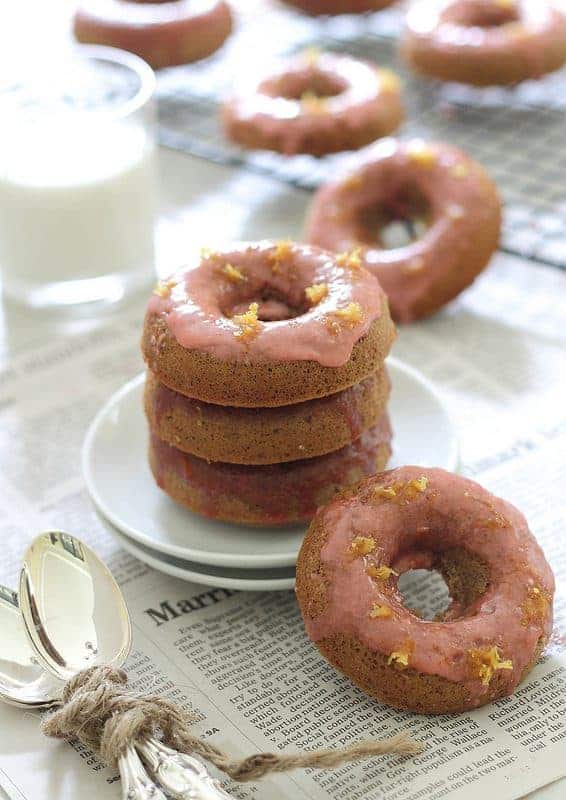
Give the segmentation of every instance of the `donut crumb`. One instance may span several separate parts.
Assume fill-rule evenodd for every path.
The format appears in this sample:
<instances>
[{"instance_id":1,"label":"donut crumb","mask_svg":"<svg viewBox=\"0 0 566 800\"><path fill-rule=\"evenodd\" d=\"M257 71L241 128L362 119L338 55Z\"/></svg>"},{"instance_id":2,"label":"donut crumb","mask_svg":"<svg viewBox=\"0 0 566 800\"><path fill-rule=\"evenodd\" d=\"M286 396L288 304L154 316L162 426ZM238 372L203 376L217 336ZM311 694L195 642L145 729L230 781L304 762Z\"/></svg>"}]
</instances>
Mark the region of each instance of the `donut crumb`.
<instances>
[{"instance_id":1,"label":"donut crumb","mask_svg":"<svg viewBox=\"0 0 566 800\"><path fill-rule=\"evenodd\" d=\"M355 556L364 556L374 551L376 546L374 539L368 537L356 536L352 541L350 545L350 552Z\"/></svg>"},{"instance_id":2,"label":"donut crumb","mask_svg":"<svg viewBox=\"0 0 566 800\"><path fill-rule=\"evenodd\" d=\"M368 615L370 619L387 618L393 615L392 609L386 605L381 605L377 603L373 603L372 607L369 612Z\"/></svg>"},{"instance_id":3,"label":"donut crumb","mask_svg":"<svg viewBox=\"0 0 566 800\"><path fill-rule=\"evenodd\" d=\"M328 295L328 286L325 282L320 284L314 284L310 286L305 289L305 294L308 300L312 305L316 305L324 298Z\"/></svg>"},{"instance_id":4,"label":"donut crumb","mask_svg":"<svg viewBox=\"0 0 566 800\"><path fill-rule=\"evenodd\" d=\"M232 317L232 321L240 328L234 332L234 336L241 341L248 341L256 336L261 328L261 323L258 318L259 303L254 302L249 305L248 311L242 314Z\"/></svg>"},{"instance_id":5,"label":"donut crumb","mask_svg":"<svg viewBox=\"0 0 566 800\"><path fill-rule=\"evenodd\" d=\"M495 672L499 670L513 670L513 663L511 659L505 660L501 659L498 646L493 646L490 648L475 648L468 651L470 666L473 677L479 678L483 686L489 686Z\"/></svg>"},{"instance_id":6,"label":"donut crumb","mask_svg":"<svg viewBox=\"0 0 566 800\"><path fill-rule=\"evenodd\" d=\"M406 274L415 274L421 272L425 268L426 264L424 258L420 256L415 256L417 257L412 258L409 262L402 267L402 271Z\"/></svg>"}]
</instances>

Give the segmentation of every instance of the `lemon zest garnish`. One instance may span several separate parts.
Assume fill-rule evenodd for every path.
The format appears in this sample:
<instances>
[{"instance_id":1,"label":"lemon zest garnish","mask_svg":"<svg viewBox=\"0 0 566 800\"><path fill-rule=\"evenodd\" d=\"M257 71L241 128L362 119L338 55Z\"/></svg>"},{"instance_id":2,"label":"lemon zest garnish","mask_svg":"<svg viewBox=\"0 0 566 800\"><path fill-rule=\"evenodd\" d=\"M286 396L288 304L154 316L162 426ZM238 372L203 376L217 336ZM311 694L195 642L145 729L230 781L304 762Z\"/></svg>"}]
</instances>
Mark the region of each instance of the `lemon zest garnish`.
<instances>
[{"instance_id":1,"label":"lemon zest garnish","mask_svg":"<svg viewBox=\"0 0 566 800\"><path fill-rule=\"evenodd\" d=\"M391 617L393 613L390 607L385 605L381 605L377 603L373 603L372 607L367 615L372 619L383 618Z\"/></svg>"},{"instance_id":2,"label":"lemon zest garnish","mask_svg":"<svg viewBox=\"0 0 566 800\"><path fill-rule=\"evenodd\" d=\"M363 321L364 315L361 306L355 302L351 302L344 308L334 310L334 315L338 317L351 327Z\"/></svg>"},{"instance_id":3,"label":"lemon zest garnish","mask_svg":"<svg viewBox=\"0 0 566 800\"><path fill-rule=\"evenodd\" d=\"M199 252L202 259L208 259L215 255L215 252L210 248L206 247L202 247Z\"/></svg>"},{"instance_id":4,"label":"lemon zest garnish","mask_svg":"<svg viewBox=\"0 0 566 800\"><path fill-rule=\"evenodd\" d=\"M372 578L383 581L387 580L393 575L398 575L398 573L390 567L385 565L377 566L373 564L367 567L366 572L367 575Z\"/></svg>"},{"instance_id":5,"label":"lemon zest garnish","mask_svg":"<svg viewBox=\"0 0 566 800\"><path fill-rule=\"evenodd\" d=\"M319 96L313 92L308 90L301 95L300 100L301 105L304 110L309 113L325 113L327 110L327 99Z\"/></svg>"},{"instance_id":6,"label":"lemon zest garnish","mask_svg":"<svg viewBox=\"0 0 566 800\"><path fill-rule=\"evenodd\" d=\"M423 475L418 478L412 479L406 482L398 481L389 485L381 485L374 488L372 493L375 498L388 500L392 500L397 498L399 502L412 500L419 494L425 492L428 487L428 478Z\"/></svg>"},{"instance_id":7,"label":"lemon zest garnish","mask_svg":"<svg viewBox=\"0 0 566 800\"><path fill-rule=\"evenodd\" d=\"M353 555L360 556L366 555L374 551L376 546L374 539L362 536L356 536L352 541L350 545L350 551Z\"/></svg>"},{"instance_id":8,"label":"lemon zest garnish","mask_svg":"<svg viewBox=\"0 0 566 800\"><path fill-rule=\"evenodd\" d=\"M302 55L308 66L314 67L317 63L318 59L321 54L321 49L310 45L303 51Z\"/></svg>"},{"instance_id":9,"label":"lemon zest garnish","mask_svg":"<svg viewBox=\"0 0 566 800\"><path fill-rule=\"evenodd\" d=\"M461 162L455 164L450 168L450 172L452 176L459 179L463 179L469 176L470 170L468 166Z\"/></svg>"},{"instance_id":10,"label":"lemon zest garnish","mask_svg":"<svg viewBox=\"0 0 566 800\"><path fill-rule=\"evenodd\" d=\"M387 92L398 92L400 88L400 81L397 75L393 71L386 69L378 69L378 75L380 80L381 88Z\"/></svg>"},{"instance_id":11,"label":"lemon zest garnish","mask_svg":"<svg viewBox=\"0 0 566 800\"><path fill-rule=\"evenodd\" d=\"M501 659L498 647L494 646L490 648L472 649L468 651L473 673L477 677L481 680L482 685L488 686L492 679L495 672L499 670L513 670L513 663L511 659L505 660Z\"/></svg>"},{"instance_id":12,"label":"lemon zest garnish","mask_svg":"<svg viewBox=\"0 0 566 800\"><path fill-rule=\"evenodd\" d=\"M290 254L292 246L292 242L289 240L281 240L275 244L274 251L270 253L268 257L271 263L272 271L276 274L279 270L280 262Z\"/></svg>"},{"instance_id":13,"label":"lemon zest garnish","mask_svg":"<svg viewBox=\"0 0 566 800\"><path fill-rule=\"evenodd\" d=\"M528 589L526 598L522 605L523 614L522 619L522 623L525 627L530 624L542 622L546 615L550 604L548 596L537 587L533 586Z\"/></svg>"},{"instance_id":14,"label":"lemon zest garnish","mask_svg":"<svg viewBox=\"0 0 566 800\"><path fill-rule=\"evenodd\" d=\"M236 283L242 282L247 280L246 278L240 270L228 262L224 267L222 271L229 281Z\"/></svg>"},{"instance_id":15,"label":"lemon zest garnish","mask_svg":"<svg viewBox=\"0 0 566 800\"><path fill-rule=\"evenodd\" d=\"M328 295L328 287L326 283L319 284L314 284L310 286L305 289L305 294L308 300L312 305L316 305L324 298Z\"/></svg>"},{"instance_id":16,"label":"lemon zest garnish","mask_svg":"<svg viewBox=\"0 0 566 800\"><path fill-rule=\"evenodd\" d=\"M409 665L410 649L406 648L394 651L390 654L387 661L388 665L394 664L400 667L405 668Z\"/></svg>"},{"instance_id":17,"label":"lemon zest garnish","mask_svg":"<svg viewBox=\"0 0 566 800\"><path fill-rule=\"evenodd\" d=\"M246 340L255 336L259 331L261 327L261 323L258 318L259 303L254 302L249 305L248 309L244 314L236 315L231 320L240 328L234 334L235 337L241 340Z\"/></svg>"},{"instance_id":18,"label":"lemon zest garnish","mask_svg":"<svg viewBox=\"0 0 566 800\"><path fill-rule=\"evenodd\" d=\"M152 293L164 299L170 296L172 288L176 285L176 281L173 279L168 279L164 281L159 281Z\"/></svg>"},{"instance_id":19,"label":"lemon zest garnish","mask_svg":"<svg viewBox=\"0 0 566 800\"><path fill-rule=\"evenodd\" d=\"M362 185L363 180L361 175L357 173L353 173L353 174L344 179L342 183L342 187L347 190L351 189L358 188Z\"/></svg>"},{"instance_id":20,"label":"lemon zest garnish","mask_svg":"<svg viewBox=\"0 0 566 800\"><path fill-rule=\"evenodd\" d=\"M432 149L421 140L414 140L407 145L407 153L409 160L421 167L428 168L432 167L436 161L436 156Z\"/></svg>"},{"instance_id":21,"label":"lemon zest garnish","mask_svg":"<svg viewBox=\"0 0 566 800\"><path fill-rule=\"evenodd\" d=\"M350 251L339 253L336 257L336 261L339 266L346 267L353 270L359 269L362 265L362 247L358 247Z\"/></svg>"}]
</instances>

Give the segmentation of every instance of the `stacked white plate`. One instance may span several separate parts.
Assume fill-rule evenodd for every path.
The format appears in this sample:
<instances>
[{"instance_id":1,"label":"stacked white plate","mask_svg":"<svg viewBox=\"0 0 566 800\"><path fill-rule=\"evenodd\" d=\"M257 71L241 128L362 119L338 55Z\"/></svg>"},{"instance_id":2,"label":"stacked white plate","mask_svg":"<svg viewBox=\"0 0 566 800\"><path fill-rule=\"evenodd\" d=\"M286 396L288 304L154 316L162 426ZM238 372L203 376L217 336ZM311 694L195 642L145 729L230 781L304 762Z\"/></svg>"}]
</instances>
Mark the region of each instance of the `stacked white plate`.
<instances>
[{"instance_id":1,"label":"stacked white plate","mask_svg":"<svg viewBox=\"0 0 566 800\"><path fill-rule=\"evenodd\" d=\"M174 576L202 584L245 590L282 590L294 587L294 567L305 529L301 526L277 528L252 528L208 520L181 507L168 498L156 485L147 463L147 425L142 404L144 377L143 373L120 389L99 412L89 429L83 447L83 471L89 493L98 511L110 525L114 534L124 548L150 566ZM387 364L392 383L392 391L389 408L394 433L393 454L389 467L409 464L453 470L457 469L458 453L456 435L444 404L431 383L415 370L393 358L388 358Z\"/></svg>"}]
</instances>

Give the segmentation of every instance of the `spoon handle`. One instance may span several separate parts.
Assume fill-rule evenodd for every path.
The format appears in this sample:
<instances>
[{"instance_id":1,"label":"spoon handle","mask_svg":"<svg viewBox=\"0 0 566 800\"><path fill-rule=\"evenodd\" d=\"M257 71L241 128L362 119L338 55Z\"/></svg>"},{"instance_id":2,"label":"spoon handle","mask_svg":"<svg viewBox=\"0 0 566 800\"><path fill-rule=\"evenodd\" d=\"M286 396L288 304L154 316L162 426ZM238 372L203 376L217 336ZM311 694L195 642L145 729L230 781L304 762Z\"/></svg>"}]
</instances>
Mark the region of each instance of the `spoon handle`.
<instances>
[{"instance_id":1,"label":"spoon handle","mask_svg":"<svg viewBox=\"0 0 566 800\"><path fill-rule=\"evenodd\" d=\"M123 800L167 800L162 791L153 783L147 774L143 765L134 747L130 746L127 750L125 755L120 758L118 765L122 783L122 794Z\"/></svg>"},{"instance_id":2,"label":"spoon handle","mask_svg":"<svg viewBox=\"0 0 566 800\"><path fill-rule=\"evenodd\" d=\"M203 763L192 757L178 752L152 738L145 742L136 746L155 779L171 797L177 800L233 800L232 796L225 792L217 781L211 777Z\"/></svg>"}]
</instances>

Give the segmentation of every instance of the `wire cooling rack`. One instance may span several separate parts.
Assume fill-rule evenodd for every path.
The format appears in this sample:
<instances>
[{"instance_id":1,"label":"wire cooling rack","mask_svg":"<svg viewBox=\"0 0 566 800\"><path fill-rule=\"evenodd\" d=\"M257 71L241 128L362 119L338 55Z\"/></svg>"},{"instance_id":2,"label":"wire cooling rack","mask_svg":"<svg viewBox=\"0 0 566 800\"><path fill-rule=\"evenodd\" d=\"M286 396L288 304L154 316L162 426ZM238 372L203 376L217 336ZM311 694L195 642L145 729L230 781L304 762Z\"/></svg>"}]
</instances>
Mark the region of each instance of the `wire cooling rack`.
<instances>
[{"instance_id":1,"label":"wire cooling rack","mask_svg":"<svg viewBox=\"0 0 566 800\"><path fill-rule=\"evenodd\" d=\"M346 52L393 69L402 77L407 119L398 134L448 141L461 147L485 166L501 190L505 206L502 250L566 269L566 70L515 88L481 90L421 80L407 71L397 54L396 37L400 24L400 12L387 10L378 14L312 19L275 5L271 10L247 16L224 48L204 62L161 72L158 83L159 133L161 144L222 164L244 166L310 192L341 169L352 154L338 154L316 159L306 155L287 157L268 152L243 150L226 139L219 124L218 107L240 75L262 68L276 56L309 47Z\"/></svg>"}]
</instances>

